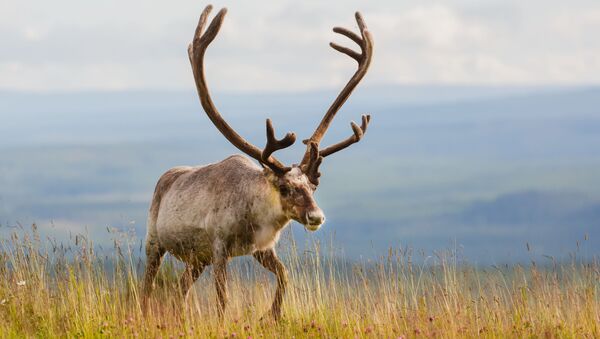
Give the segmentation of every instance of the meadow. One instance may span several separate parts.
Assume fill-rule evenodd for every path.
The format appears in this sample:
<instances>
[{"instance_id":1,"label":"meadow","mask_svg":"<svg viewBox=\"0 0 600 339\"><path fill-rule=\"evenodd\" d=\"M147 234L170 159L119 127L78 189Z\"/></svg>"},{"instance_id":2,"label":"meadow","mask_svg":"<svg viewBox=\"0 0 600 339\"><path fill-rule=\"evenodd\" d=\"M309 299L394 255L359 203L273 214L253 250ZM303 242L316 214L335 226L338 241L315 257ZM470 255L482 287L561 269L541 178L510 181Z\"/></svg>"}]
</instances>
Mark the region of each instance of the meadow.
<instances>
[{"instance_id":1,"label":"meadow","mask_svg":"<svg viewBox=\"0 0 600 339\"><path fill-rule=\"evenodd\" d=\"M546 263L515 264L496 266L473 266L462 260L459 251L449 250L429 255L406 249L393 249L376 260L345 260L334 244L314 243L299 247L293 239L284 239L277 248L290 272L290 286L284 302L283 319L276 323L266 316L274 292L275 282L271 274L250 260L237 260L229 266L229 303L224 320L219 322L215 304L216 296L210 270L204 272L183 304L177 289L177 277L183 268L173 259L167 259L157 279L149 313L144 316L139 303L139 277L143 267L139 241L130 234L109 230L114 240L114 249L100 249L83 235L73 235L67 243L41 237L35 226L30 230L19 229L1 241L0 272L0 332L2 337L148 337L174 338L178 337L251 338L332 337L336 338L489 337L567 337L592 338L600 336L600 263L596 260L580 259L576 248L568 261L558 262L549 257Z\"/></svg>"}]
</instances>

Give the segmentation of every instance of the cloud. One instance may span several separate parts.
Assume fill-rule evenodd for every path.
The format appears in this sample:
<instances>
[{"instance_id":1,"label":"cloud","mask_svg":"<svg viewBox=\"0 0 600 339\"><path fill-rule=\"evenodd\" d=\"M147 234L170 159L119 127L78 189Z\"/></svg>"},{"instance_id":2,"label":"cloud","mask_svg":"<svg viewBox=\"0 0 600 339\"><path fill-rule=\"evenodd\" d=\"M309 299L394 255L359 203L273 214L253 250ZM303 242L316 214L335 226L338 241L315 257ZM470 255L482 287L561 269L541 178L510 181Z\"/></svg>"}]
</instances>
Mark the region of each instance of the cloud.
<instances>
[{"instance_id":1,"label":"cloud","mask_svg":"<svg viewBox=\"0 0 600 339\"><path fill-rule=\"evenodd\" d=\"M331 39L351 47L352 43L330 31L334 25L354 27L352 11L361 9L375 38L376 48L372 69L365 81L366 85L391 83L428 84L434 83L483 84L596 84L600 78L600 40L595 36L600 29L600 3L582 0L565 3L557 1L504 1L474 2L465 0L396 2L389 0L366 4L358 1L296 2L286 0L265 4L224 2L230 11L219 37L208 52L206 61L210 85L215 89L237 91L280 90L291 91L341 87L355 69L352 61L330 49L327 44ZM141 89L188 89L193 86L185 48L189 41L202 6L194 1L181 1L176 4L154 1L118 2L114 0L92 3L58 0L51 2L5 2L0 5L4 20L0 24L0 89L22 90Z\"/></svg>"}]
</instances>

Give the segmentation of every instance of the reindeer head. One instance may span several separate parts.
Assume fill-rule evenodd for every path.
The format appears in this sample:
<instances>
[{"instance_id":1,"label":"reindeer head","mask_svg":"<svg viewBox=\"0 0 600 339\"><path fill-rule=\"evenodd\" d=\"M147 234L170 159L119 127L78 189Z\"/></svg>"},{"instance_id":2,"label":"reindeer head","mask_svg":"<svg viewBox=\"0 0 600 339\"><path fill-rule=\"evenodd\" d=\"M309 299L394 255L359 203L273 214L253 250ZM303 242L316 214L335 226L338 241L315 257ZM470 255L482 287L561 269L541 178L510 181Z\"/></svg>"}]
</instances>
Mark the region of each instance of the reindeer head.
<instances>
[{"instance_id":1,"label":"reindeer head","mask_svg":"<svg viewBox=\"0 0 600 339\"><path fill-rule=\"evenodd\" d=\"M251 144L233 130L222 117L216 108L210 96L206 82L203 59L207 48L216 36L223 22L227 9L221 9L203 33L212 6L208 5L204 10L200 17L192 43L187 47L200 101L209 118L217 128L233 145L259 162L279 194L284 211L293 219L303 224L310 230L317 230L325 219L323 213L314 201L313 194L319 184L320 173L319 168L324 158L361 140L370 121L370 115L363 115L361 126L351 121L352 135L339 143L320 149L320 142L336 114L366 73L370 64L373 51L373 39L358 11L355 16L360 31L360 35L342 27L335 27L333 31L349 38L359 45L361 53L330 42L332 48L353 58L358 64L358 69L334 101L310 138L303 141L307 148L299 165L285 166L271 154L275 151L289 147L296 141L295 133L288 133L281 139L277 139L270 119L266 120L267 143L262 150Z\"/></svg>"},{"instance_id":2,"label":"reindeer head","mask_svg":"<svg viewBox=\"0 0 600 339\"><path fill-rule=\"evenodd\" d=\"M268 176L270 177L275 189L278 193L282 208L288 217L304 225L306 229L313 231L317 230L324 222L325 218L323 212L317 205L313 196L316 186L309 181L307 176L298 166L294 165L289 171L282 175Z\"/></svg>"}]
</instances>

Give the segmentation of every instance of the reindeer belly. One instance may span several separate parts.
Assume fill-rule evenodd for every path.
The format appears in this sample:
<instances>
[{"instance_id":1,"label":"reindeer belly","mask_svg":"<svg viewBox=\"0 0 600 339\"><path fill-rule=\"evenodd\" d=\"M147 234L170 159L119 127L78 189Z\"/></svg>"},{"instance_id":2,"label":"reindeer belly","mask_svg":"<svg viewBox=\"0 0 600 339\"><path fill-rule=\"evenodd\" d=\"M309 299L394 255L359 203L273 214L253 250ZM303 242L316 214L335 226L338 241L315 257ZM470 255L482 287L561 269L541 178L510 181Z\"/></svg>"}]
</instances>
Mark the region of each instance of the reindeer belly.
<instances>
[{"instance_id":1,"label":"reindeer belly","mask_svg":"<svg viewBox=\"0 0 600 339\"><path fill-rule=\"evenodd\" d=\"M213 245L218 233L217 230L219 226L217 222L220 219L218 215L214 215L209 207L192 199L181 199L180 192L169 192L164 197L159 210L156 227L159 242L160 246L184 262L192 263L196 261L204 263L209 263L212 259Z\"/></svg>"},{"instance_id":2,"label":"reindeer belly","mask_svg":"<svg viewBox=\"0 0 600 339\"><path fill-rule=\"evenodd\" d=\"M253 231L249 229L242 229L246 223L244 219L234 212L242 210L216 206L211 200L208 204L202 204L208 200L196 198L192 200L179 199L176 194L167 194L160 209L157 222L157 234L160 246L184 262L199 261L205 263L210 263L215 243L218 241L226 244L229 256L238 256L251 254L255 251Z\"/></svg>"},{"instance_id":3,"label":"reindeer belly","mask_svg":"<svg viewBox=\"0 0 600 339\"><path fill-rule=\"evenodd\" d=\"M160 246L179 259L185 262L190 263L198 262L199 263L209 263L212 259L212 248L213 238L207 230L194 226L180 225L176 227L159 228L157 232Z\"/></svg>"}]
</instances>

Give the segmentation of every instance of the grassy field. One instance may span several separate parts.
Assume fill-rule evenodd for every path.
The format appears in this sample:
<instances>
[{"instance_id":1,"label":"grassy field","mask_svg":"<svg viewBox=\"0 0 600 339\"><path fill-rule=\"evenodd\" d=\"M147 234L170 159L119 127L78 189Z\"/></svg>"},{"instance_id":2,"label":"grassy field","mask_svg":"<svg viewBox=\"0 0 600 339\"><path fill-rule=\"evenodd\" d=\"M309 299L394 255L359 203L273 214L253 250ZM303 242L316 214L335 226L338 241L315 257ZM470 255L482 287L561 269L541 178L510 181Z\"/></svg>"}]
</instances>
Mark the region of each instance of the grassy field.
<instances>
[{"instance_id":1,"label":"grassy field","mask_svg":"<svg viewBox=\"0 0 600 339\"><path fill-rule=\"evenodd\" d=\"M290 271L290 287L284 303L283 320L278 323L260 317L269 309L275 286L274 278L258 265L248 261L235 261L229 271L229 305L223 322L219 323L215 305L216 295L209 270L203 274L185 303L180 302L175 283L182 267L168 259L157 280L151 309L145 317L140 310L138 282L143 263L139 257L139 242L123 234L115 234L115 249L112 255L96 254L91 243L81 236L75 236L70 244L59 244L49 239L41 239L34 227L32 231L20 231L2 240L0 263L0 332L2 337L220 337L256 338L325 337L345 338L364 337L393 338L429 337L600 337L600 266L598 262L580 261L575 253L569 263L556 263L549 259L543 266L534 264L497 267L474 267L462 262L456 253L448 252L429 257L406 250L392 250L376 261L355 262L343 261L319 244L313 244L309 250L299 250L290 239L279 249Z\"/></svg>"}]
</instances>

